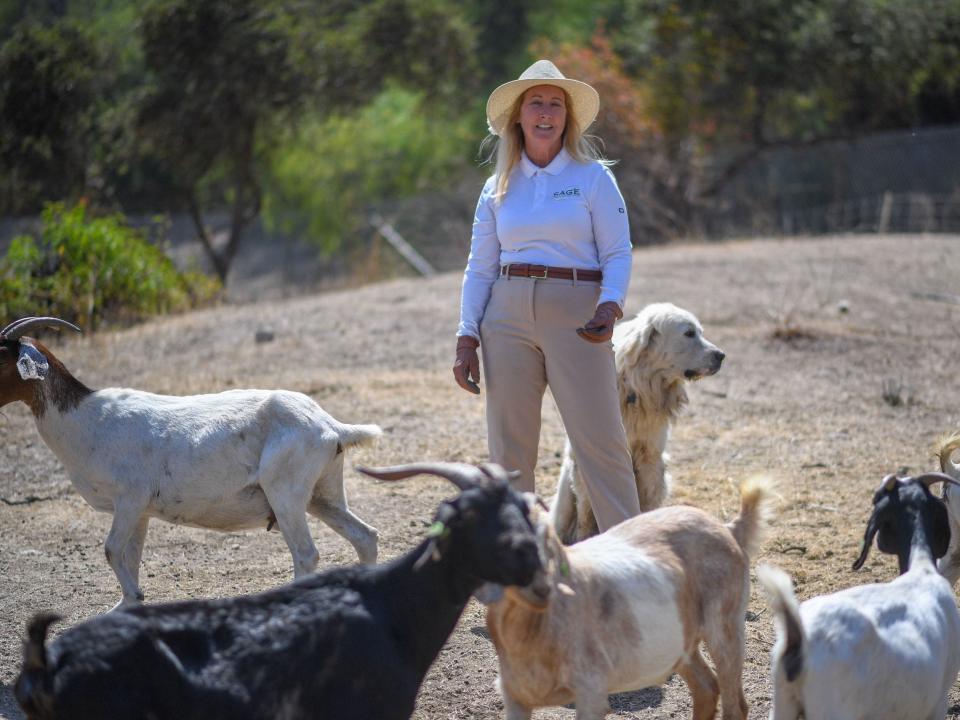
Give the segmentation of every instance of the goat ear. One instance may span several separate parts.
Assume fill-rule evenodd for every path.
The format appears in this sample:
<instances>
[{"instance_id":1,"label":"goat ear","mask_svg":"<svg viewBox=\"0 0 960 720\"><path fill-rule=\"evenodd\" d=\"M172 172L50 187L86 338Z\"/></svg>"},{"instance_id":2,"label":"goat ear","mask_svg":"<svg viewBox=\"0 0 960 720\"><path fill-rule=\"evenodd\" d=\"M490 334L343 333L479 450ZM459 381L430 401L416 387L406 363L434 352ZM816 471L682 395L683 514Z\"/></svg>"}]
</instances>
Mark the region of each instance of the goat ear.
<instances>
[{"instance_id":1,"label":"goat ear","mask_svg":"<svg viewBox=\"0 0 960 720\"><path fill-rule=\"evenodd\" d=\"M938 502L935 506L932 513L932 526L931 550L935 559L941 558L945 556L949 548L951 532L948 512L942 502Z\"/></svg>"},{"instance_id":2,"label":"goat ear","mask_svg":"<svg viewBox=\"0 0 960 720\"><path fill-rule=\"evenodd\" d=\"M866 560L874 540L874 538L878 530L878 526L875 511L871 516L868 522L860 555L853 564L852 569L859 570L863 565Z\"/></svg>"},{"instance_id":3,"label":"goat ear","mask_svg":"<svg viewBox=\"0 0 960 720\"><path fill-rule=\"evenodd\" d=\"M45 378L49 370L49 364L46 357L34 346L26 343L21 343L17 365L18 370L22 379L27 380L41 380Z\"/></svg>"},{"instance_id":4,"label":"goat ear","mask_svg":"<svg viewBox=\"0 0 960 720\"><path fill-rule=\"evenodd\" d=\"M431 538L426 547L419 557L415 562L413 567L415 571L419 570L427 563L433 560L439 560L441 556L438 547L437 538Z\"/></svg>"}]
</instances>

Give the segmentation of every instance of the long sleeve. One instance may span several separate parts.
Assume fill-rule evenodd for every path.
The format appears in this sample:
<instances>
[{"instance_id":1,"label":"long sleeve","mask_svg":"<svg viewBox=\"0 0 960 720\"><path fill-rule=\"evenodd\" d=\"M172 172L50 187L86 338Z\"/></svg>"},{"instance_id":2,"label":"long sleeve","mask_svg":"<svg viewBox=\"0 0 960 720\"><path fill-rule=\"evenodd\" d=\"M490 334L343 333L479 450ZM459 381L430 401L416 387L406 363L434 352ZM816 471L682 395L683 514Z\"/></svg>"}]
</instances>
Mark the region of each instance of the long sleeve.
<instances>
[{"instance_id":1,"label":"long sleeve","mask_svg":"<svg viewBox=\"0 0 960 720\"><path fill-rule=\"evenodd\" d=\"M490 297L491 288L499 273L500 257L500 242L497 234L496 221L492 206L492 196L494 189L494 178L490 177L485 185L478 201L473 223L470 254L464 274L462 286L460 320L457 332L458 336L467 335L480 339L479 325Z\"/></svg>"},{"instance_id":2,"label":"long sleeve","mask_svg":"<svg viewBox=\"0 0 960 720\"><path fill-rule=\"evenodd\" d=\"M595 241L603 279L598 304L609 301L616 302L622 309L629 284L632 266L632 249L625 203L613 175L608 169L604 168L591 189L590 206Z\"/></svg>"}]
</instances>

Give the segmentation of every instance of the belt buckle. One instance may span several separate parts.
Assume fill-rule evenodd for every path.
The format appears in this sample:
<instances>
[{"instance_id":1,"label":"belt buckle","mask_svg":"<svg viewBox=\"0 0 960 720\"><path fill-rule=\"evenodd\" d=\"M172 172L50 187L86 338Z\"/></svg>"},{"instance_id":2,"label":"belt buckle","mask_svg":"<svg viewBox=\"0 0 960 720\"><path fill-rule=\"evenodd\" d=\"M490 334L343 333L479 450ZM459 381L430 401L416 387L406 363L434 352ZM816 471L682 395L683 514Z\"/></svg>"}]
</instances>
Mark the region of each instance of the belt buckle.
<instances>
[{"instance_id":1,"label":"belt buckle","mask_svg":"<svg viewBox=\"0 0 960 720\"><path fill-rule=\"evenodd\" d=\"M528 278L535 279L547 279L548 275L548 266L541 266L543 269L543 275L537 275L533 274L531 270L528 268Z\"/></svg>"}]
</instances>

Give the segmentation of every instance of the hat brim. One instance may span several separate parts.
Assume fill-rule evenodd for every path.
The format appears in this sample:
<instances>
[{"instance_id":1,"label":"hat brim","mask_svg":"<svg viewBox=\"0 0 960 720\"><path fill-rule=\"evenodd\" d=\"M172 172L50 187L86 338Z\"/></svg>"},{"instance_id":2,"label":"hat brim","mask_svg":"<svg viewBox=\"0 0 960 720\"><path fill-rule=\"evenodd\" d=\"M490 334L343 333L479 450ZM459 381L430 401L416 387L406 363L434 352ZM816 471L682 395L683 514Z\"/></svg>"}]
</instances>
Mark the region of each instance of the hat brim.
<instances>
[{"instance_id":1,"label":"hat brim","mask_svg":"<svg viewBox=\"0 0 960 720\"><path fill-rule=\"evenodd\" d=\"M572 111L581 132L585 131L594 121L599 111L599 95L593 87L584 82L567 78L532 78L508 81L496 88L489 96L486 107L488 124L492 133L499 136L504 132L509 121L509 117L518 97L531 87L546 85L559 87L566 91L571 101L572 108L568 108L568 112Z\"/></svg>"}]
</instances>

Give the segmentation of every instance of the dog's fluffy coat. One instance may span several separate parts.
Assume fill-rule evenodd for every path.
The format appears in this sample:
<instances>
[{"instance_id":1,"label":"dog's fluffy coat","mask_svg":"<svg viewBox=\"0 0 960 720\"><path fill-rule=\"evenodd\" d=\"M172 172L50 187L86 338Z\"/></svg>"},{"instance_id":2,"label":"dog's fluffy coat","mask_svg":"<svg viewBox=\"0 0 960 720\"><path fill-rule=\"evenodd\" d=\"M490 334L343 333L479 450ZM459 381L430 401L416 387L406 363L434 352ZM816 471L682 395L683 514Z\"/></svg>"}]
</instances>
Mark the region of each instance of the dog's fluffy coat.
<instances>
[{"instance_id":1,"label":"dog's fluffy coat","mask_svg":"<svg viewBox=\"0 0 960 720\"><path fill-rule=\"evenodd\" d=\"M641 510L645 512L660 507L668 496L670 479L665 470L665 451L670 425L688 400L684 382L717 373L725 354L704 337L701 325L693 314L670 303L654 303L643 308L637 316L616 326L613 339L621 413L628 441ZM562 541L568 544L596 534L598 529L586 488L568 440L565 447L557 493L551 506L551 520Z\"/></svg>"}]
</instances>

